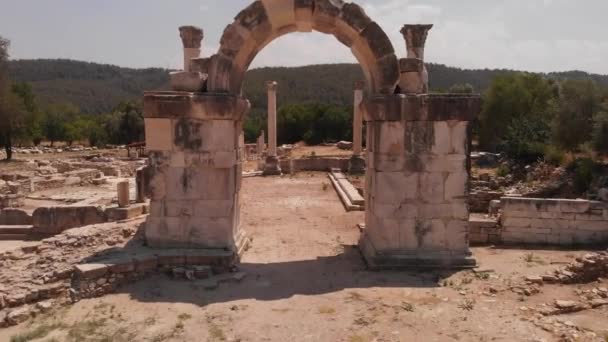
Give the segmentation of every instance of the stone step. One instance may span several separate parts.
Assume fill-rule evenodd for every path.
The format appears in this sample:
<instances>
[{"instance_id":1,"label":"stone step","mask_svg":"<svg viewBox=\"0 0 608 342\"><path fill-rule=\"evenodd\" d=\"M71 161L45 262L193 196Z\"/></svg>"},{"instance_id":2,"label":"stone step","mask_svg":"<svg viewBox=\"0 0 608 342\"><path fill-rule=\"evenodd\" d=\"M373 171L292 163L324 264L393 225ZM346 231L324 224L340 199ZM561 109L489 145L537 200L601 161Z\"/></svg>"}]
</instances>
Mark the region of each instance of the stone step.
<instances>
[{"instance_id":1,"label":"stone step","mask_svg":"<svg viewBox=\"0 0 608 342\"><path fill-rule=\"evenodd\" d=\"M33 227L32 225L0 225L0 235L26 235L30 233Z\"/></svg>"},{"instance_id":2,"label":"stone step","mask_svg":"<svg viewBox=\"0 0 608 342\"><path fill-rule=\"evenodd\" d=\"M0 234L0 241L17 241L26 240L28 237L28 235L26 234Z\"/></svg>"}]
</instances>

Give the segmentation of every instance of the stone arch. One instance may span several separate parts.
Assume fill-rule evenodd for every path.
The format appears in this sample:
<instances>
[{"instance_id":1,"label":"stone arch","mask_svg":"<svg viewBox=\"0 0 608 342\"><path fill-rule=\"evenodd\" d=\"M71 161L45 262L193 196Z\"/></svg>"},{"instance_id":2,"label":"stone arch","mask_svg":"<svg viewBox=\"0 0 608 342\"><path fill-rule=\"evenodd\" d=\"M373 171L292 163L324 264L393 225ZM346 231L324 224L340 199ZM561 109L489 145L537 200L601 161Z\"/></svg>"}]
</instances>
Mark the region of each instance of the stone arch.
<instances>
[{"instance_id":1,"label":"stone arch","mask_svg":"<svg viewBox=\"0 0 608 342\"><path fill-rule=\"evenodd\" d=\"M240 95L245 74L256 55L269 43L281 36L293 32L309 32L316 31L332 35L349 48L361 66L366 80L367 92L371 94L393 94L399 80L399 63L392 45L387 35L377 23L371 20L360 6L340 0L257 0L237 15L233 23L227 26L221 38L219 52L211 57L208 71L209 75L207 85L208 92Z\"/></svg>"}]
</instances>

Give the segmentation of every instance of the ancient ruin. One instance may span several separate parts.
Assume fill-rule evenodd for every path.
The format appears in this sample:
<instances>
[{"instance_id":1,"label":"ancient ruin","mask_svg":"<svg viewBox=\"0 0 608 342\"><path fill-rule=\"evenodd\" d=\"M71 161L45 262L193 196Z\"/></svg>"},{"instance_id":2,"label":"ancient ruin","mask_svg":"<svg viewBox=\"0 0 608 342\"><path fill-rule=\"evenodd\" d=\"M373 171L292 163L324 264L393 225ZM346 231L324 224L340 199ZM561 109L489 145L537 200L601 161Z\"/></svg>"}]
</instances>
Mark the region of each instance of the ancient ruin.
<instances>
[{"instance_id":1,"label":"ancient ruin","mask_svg":"<svg viewBox=\"0 0 608 342\"><path fill-rule=\"evenodd\" d=\"M246 240L239 224L241 171L240 156L243 152L239 145L243 119L248 109L248 101L241 96L242 77L259 51L274 39L291 32L309 32L313 30L333 35L350 49L359 62L366 78L365 87L357 86L355 132L361 131L359 116L362 112L368 125L366 159L366 220L359 245L369 265L375 268L423 267L470 267L475 265L468 246L468 211L466 201L468 189L469 123L479 111L479 96L428 95L428 75L424 66L424 46L430 25L404 25L402 32L407 43L408 57L398 60L390 41L380 27L367 16L361 7L353 3L320 2L316 7L309 1L256 1L238 15L224 32L219 51L209 58L194 56L201 46L202 30L188 26L180 28L185 57L184 71L171 74L173 92L148 92L145 96L145 119L151 171L151 213L146 225L148 244L153 247L176 248L227 249L237 254ZM268 82L269 143L264 175L276 175L282 173L276 157L276 82ZM354 172L362 170L361 137L355 133L355 149L351 166Z\"/></svg>"}]
</instances>

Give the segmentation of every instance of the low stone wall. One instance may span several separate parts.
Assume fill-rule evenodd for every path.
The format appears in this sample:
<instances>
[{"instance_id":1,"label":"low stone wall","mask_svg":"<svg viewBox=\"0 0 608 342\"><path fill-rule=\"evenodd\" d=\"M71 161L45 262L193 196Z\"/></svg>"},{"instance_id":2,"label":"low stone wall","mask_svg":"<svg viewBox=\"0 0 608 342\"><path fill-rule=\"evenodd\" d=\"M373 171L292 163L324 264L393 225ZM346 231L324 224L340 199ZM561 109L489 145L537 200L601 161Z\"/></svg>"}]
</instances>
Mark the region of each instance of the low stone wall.
<instances>
[{"instance_id":1,"label":"low stone wall","mask_svg":"<svg viewBox=\"0 0 608 342\"><path fill-rule=\"evenodd\" d=\"M281 160L281 168L284 173L293 173L303 171L316 171L327 172L333 169L339 169L343 172L347 172L349 165L349 158L327 157L317 157L313 158L293 159Z\"/></svg>"},{"instance_id":2,"label":"low stone wall","mask_svg":"<svg viewBox=\"0 0 608 342\"><path fill-rule=\"evenodd\" d=\"M139 253L128 255L111 255L91 260L84 264L75 265L71 279L71 300L75 302L87 298L97 297L113 292L120 286L142 279L151 274L168 274L174 277L191 280L198 279L206 279L215 274L227 274L240 277L240 274L230 274L230 269L237 263L238 256L231 252L219 250L156 250L143 248Z\"/></svg>"},{"instance_id":3,"label":"low stone wall","mask_svg":"<svg viewBox=\"0 0 608 342\"><path fill-rule=\"evenodd\" d=\"M494 191L477 190L470 193L468 199L469 208L470 212L477 213L487 213L489 209L490 202L494 200L498 200L504 196L504 192Z\"/></svg>"},{"instance_id":4,"label":"low stone wall","mask_svg":"<svg viewBox=\"0 0 608 342\"><path fill-rule=\"evenodd\" d=\"M532 244L569 246L580 245L600 245L608 243L608 203L583 200L549 199L523 198L513 198L503 197L501 201L502 213L500 221L501 225L501 241L506 244Z\"/></svg>"},{"instance_id":5,"label":"low stone wall","mask_svg":"<svg viewBox=\"0 0 608 342\"><path fill-rule=\"evenodd\" d=\"M0 225L30 225L34 222L32 216L25 211L20 209L12 208L7 208L0 210Z\"/></svg>"},{"instance_id":6,"label":"low stone wall","mask_svg":"<svg viewBox=\"0 0 608 342\"><path fill-rule=\"evenodd\" d=\"M149 208L147 204L133 204L126 208L120 208L114 207L106 208L94 206L76 206L54 207L41 207L35 210L32 216L32 225L34 226L32 233L46 236L58 234L68 229L75 228L107 222L125 220L145 214L149 213Z\"/></svg>"}]
</instances>

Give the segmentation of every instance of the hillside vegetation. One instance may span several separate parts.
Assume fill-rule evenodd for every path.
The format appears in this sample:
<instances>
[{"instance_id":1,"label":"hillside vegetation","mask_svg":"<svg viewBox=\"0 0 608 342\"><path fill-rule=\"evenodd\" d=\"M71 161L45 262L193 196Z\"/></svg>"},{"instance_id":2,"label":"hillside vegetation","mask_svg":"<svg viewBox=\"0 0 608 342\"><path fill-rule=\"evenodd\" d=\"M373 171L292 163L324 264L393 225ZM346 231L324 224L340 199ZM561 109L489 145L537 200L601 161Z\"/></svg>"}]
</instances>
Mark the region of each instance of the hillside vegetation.
<instances>
[{"instance_id":1,"label":"hillside vegetation","mask_svg":"<svg viewBox=\"0 0 608 342\"><path fill-rule=\"evenodd\" d=\"M45 104L59 104L70 103L78 107L84 113L94 114L107 113L124 101L140 100L144 90L160 90L168 88L168 70L159 68L135 69L70 60L18 60L9 62L9 71L11 79L15 82L26 82L31 84L38 100ZM311 103L322 103L340 105L350 105L352 98L352 86L355 81L363 78L360 68L357 64L330 64L288 68L284 67L261 68L250 70L247 75L244 91L252 103L253 110L263 110L266 105L265 81L274 80L279 83L278 101L280 106L292 104ZM509 70L466 70L438 64L428 64L432 91L445 91L456 84L470 84L476 92L484 92L496 76L509 73ZM576 79L591 78L601 85L608 86L608 76L592 75L582 72L574 71L544 75L552 78L561 78Z\"/></svg>"}]
</instances>

